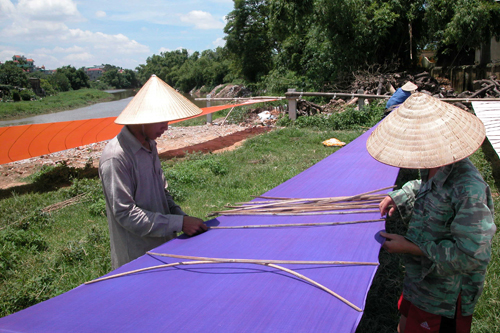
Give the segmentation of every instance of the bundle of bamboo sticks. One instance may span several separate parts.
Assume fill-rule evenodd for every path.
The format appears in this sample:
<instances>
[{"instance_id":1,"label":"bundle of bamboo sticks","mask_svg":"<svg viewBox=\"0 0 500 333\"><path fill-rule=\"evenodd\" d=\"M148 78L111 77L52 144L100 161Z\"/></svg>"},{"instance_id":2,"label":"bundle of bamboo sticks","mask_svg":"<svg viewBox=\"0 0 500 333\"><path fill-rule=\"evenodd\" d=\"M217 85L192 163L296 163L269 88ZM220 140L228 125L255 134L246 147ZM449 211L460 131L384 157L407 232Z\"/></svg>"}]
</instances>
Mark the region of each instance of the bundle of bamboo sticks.
<instances>
[{"instance_id":1,"label":"bundle of bamboo sticks","mask_svg":"<svg viewBox=\"0 0 500 333\"><path fill-rule=\"evenodd\" d=\"M224 208L232 208L229 210L212 212L207 216L226 215L312 215L345 214L370 213L378 212L379 203L388 194L378 194L376 193L393 188L395 186L391 186L351 196L332 197L320 198L285 198L261 196L256 197L264 200L245 202L234 205L228 205Z\"/></svg>"}]
</instances>

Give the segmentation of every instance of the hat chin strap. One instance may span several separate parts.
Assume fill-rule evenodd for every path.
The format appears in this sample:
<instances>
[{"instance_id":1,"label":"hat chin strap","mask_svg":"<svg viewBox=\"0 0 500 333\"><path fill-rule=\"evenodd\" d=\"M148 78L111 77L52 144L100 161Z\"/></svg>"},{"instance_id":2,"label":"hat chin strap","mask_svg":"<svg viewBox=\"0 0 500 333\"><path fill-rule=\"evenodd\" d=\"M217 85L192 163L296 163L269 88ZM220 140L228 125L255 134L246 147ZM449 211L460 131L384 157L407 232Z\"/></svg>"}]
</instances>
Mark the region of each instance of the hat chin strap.
<instances>
[{"instance_id":1,"label":"hat chin strap","mask_svg":"<svg viewBox=\"0 0 500 333\"><path fill-rule=\"evenodd\" d=\"M141 125L142 132L143 133L141 133L146 141L150 141L150 139L145 132L144 124Z\"/></svg>"}]
</instances>

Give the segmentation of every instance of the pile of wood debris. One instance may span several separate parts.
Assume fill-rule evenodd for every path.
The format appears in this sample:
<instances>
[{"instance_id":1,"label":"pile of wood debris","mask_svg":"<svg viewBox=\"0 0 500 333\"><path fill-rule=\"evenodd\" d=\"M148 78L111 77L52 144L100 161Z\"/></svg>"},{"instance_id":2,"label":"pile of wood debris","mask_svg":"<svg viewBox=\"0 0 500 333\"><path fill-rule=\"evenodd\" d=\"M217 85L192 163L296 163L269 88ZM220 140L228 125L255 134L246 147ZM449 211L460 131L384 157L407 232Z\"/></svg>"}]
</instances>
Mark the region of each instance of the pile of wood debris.
<instances>
[{"instance_id":1,"label":"pile of wood debris","mask_svg":"<svg viewBox=\"0 0 500 333\"><path fill-rule=\"evenodd\" d=\"M376 74L372 74L364 72L360 72L354 75L354 80L341 90L339 88L336 92L341 93L375 95L383 95L390 96L400 87L410 80L418 86L418 91L426 93L438 98L500 98L500 82L495 75L486 80L478 80L474 81L475 91L464 91L460 93L454 91L449 80L441 77L435 78L431 76L429 72L424 72L414 75L406 73ZM297 111L298 116L308 116L320 113L336 113L343 112L347 106L354 105L358 102L358 97L338 97L332 99L325 105L321 106L312 102L301 99L298 100ZM453 104L465 110L469 111L469 107L459 102L454 102Z\"/></svg>"}]
</instances>

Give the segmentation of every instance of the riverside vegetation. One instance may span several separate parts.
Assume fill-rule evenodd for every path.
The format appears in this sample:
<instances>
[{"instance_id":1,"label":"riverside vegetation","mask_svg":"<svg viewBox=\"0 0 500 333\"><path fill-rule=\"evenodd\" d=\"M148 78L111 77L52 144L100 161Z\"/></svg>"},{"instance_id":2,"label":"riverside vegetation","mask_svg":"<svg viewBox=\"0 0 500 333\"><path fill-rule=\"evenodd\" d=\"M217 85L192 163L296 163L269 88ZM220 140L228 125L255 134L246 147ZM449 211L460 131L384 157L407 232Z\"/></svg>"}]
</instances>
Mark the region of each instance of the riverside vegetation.
<instances>
[{"instance_id":1,"label":"riverside vegetation","mask_svg":"<svg viewBox=\"0 0 500 333\"><path fill-rule=\"evenodd\" d=\"M0 316L5 316L60 294L107 273L111 270L109 252L109 239L104 200L99 179L90 169L76 169L63 165L43 169L29 178L36 190L28 194L11 196L0 201ZM162 164L172 195L188 214L202 217L213 211L222 210L225 204L249 200L250 196L264 193L306 169L340 148L322 146L323 140L335 137L347 143L355 139L380 119L383 108L372 107L367 112L350 110L327 117L323 116L301 117L294 123L283 117L278 123L283 126L248 140L238 149L218 154L193 154L181 159L165 160ZM391 255L382 250L380 254L380 266L368 296L365 312L357 332L394 332L398 319L396 306L401 290L404 269L400 255ZM500 246L498 234L494 239L492 261L489 266L484 292L476 309L472 332L500 332L497 315L500 311ZM492 188L496 209L500 209L500 199L490 162L481 148L470 158ZM392 219L385 226L389 232L405 233L405 226ZM401 185L416 174L403 169L397 182ZM74 198L74 204L57 209L51 209L56 204ZM68 182L72 185L64 187L54 185ZM500 222L497 216L494 220L499 228Z\"/></svg>"},{"instance_id":2,"label":"riverside vegetation","mask_svg":"<svg viewBox=\"0 0 500 333\"><path fill-rule=\"evenodd\" d=\"M49 96L31 101L21 101L13 103L6 103L4 102L0 104L0 120L10 120L28 117L55 112L75 109L98 103L110 101L113 99L113 95L109 93L100 90L83 88L78 90L72 90L65 92L60 92L54 95Z\"/></svg>"}]
</instances>

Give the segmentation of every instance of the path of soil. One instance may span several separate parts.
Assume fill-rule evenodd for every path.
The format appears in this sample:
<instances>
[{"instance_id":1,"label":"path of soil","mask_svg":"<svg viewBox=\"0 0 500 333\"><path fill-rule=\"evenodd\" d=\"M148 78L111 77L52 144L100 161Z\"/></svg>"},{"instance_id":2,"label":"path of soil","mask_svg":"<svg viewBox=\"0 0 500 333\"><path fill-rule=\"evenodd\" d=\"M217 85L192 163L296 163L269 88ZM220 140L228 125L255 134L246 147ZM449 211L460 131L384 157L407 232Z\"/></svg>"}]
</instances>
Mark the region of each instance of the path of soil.
<instances>
[{"instance_id":1,"label":"path of soil","mask_svg":"<svg viewBox=\"0 0 500 333\"><path fill-rule=\"evenodd\" d=\"M183 157L188 152L216 153L236 148L246 139L270 130L270 127L262 126L255 126L223 125L223 126L207 124L202 126L178 127L172 127L156 140L160 158L166 159ZM82 168L87 164L92 164L91 173L97 174L98 161L102 150L108 141L97 143L47 155L16 162L0 165L0 198L9 197L13 192L20 194L32 191L32 186L23 179L27 177L41 169L42 165L54 165L65 162L69 167Z\"/></svg>"}]
</instances>

